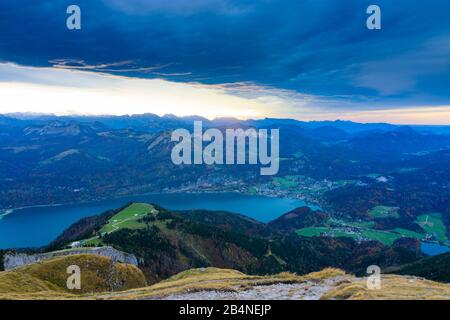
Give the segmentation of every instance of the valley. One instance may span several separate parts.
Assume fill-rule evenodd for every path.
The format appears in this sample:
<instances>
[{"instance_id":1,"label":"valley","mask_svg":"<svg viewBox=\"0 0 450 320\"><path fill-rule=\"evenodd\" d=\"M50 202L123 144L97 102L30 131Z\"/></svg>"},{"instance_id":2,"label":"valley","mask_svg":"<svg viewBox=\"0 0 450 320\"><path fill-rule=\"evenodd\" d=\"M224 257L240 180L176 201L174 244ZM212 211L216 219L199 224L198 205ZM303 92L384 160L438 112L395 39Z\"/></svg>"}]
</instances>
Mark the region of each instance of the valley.
<instances>
[{"instance_id":1,"label":"valley","mask_svg":"<svg viewBox=\"0 0 450 320\"><path fill-rule=\"evenodd\" d=\"M260 176L258 168L247 165L226 165L174 166L169 158L174 144L170 139L170 131L179 128L193 129L193 118L165 117L142 115L131 117L40 117L26 120L4 117L0 130L0 200L2 212L0 223L0 249L22 252L45 252L81 247L111 247L134 255L142 262L139 266L149 283L155 283L191 268L216 267L238 270L249 275L274 274L281 272L304 274L332 267L357 275L363 275L369 265L378 264L383 270L419 261L427 255L440 255L449 249L450 209L448 200L450 196L450 132L441 127L412 127L383 124L361 124L343 121L327 122L306 122L277 119L245 120L228 119L202 120L205 129L234 127L280 130L280 164L278 176Z\"/></svg>"}]
</instances>

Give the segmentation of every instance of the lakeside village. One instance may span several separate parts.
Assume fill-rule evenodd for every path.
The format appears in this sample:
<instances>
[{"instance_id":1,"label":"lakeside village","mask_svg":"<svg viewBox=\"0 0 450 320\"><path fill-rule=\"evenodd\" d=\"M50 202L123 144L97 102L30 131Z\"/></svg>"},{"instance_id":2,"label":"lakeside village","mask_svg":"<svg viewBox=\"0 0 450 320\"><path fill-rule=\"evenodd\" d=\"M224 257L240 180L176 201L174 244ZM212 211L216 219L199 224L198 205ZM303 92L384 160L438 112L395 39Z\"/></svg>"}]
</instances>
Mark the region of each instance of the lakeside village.
<instances>
[{"instance_id":1,"label":"lakeside village","mask_svg":"<svg viewBox=\"0 0 450 320\"><path fill-rule=\"evenodd\" d=\"M164 192L175 192L198 193L236 192L244 194L300 200L313 208L322 208L326 213L327 205L323 199L326 192L349 185L354 185L363 187L373 183L385 184L390 182L392 178L388 175L372 174L364 176L357 180L345 180L331 181L327 179L317 180L301 175L295 175L280 177L272 177L261 179L257 183L249 183L242 179L220 174L199 177L195 183L182 185L178 188L165 188ZM347 237L353 238L356 242L361 242L377 240L386 245L391 245L398 239L404 237L414 238L422 242L450 246L450 242L442 236L438 236L434 230L425 228L423 234L399 228L395 230L377 230L374 221L368 221L361 219L342 218L330 217L323 226L299 230L299 235L308 236ZM375 219L389 216L391 213L395 216L398 208L378 206L372 209L368 215ZM426 222L416 221L420 225ZM257 179L249 179L249 181L258 181Z\"/></svg>"},{"instance_id":2,"label":"lakeside village","mask_svg":"<svg viewBox=\"0 0 450 320\"><path fill-rule=\"evenodd\" d=\"M269 197L286 198L301 200L313 205L320 206L324 205L322 198L324 193L341 187L347 185L354 185L365 186L367 184L360 180L347 180L331 181L327 179L317 180L301 175L293 175L281 177L272 177L259 179L255 177L238 178L221 174L210 174L198 178L196 182L189 184L184 184L176 188L165 188L164 192L189 192L194 193L209 192L213 193L222 192L235 192L244 194L265 196ZM382 179L387 181L387 177L378 177ZM258 181L250 183L246 181Z\"/></svg>"}]
</instances>

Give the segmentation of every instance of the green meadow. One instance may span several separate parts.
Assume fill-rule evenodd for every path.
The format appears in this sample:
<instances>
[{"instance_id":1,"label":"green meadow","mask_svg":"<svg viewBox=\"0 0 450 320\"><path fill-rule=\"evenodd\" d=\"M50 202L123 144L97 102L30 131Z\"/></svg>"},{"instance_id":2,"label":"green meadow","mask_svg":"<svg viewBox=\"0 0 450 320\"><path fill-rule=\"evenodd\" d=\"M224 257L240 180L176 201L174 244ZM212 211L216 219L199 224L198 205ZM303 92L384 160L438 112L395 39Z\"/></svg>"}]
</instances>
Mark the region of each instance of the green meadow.
<instances>
[{"instance_id":1,"label":"green meadow","mask_svg":"<svg viewBox=\"0 0 450 320\"><path fill-rule=\"evenodd\" d=\"M143 217L156 212L153 206L143 203L134 203L129 206L112 217L104 227L99 231L102 233L109 233L125 228L133 229L137 229L145 227L144 223L140 221Z\"/></svg>"},{"instance_id":2,"label":"green meadow","mask_svg":"<svg viewBox=\"0 0 450 320\"><path fill-rule=\"evenodd\" d=\"M298 183L295 176L287 176L285 177L275 177L273 180L274 184L278 185L282 188L285 189L294 188L298 186Z\"/></svg>"},{"instance_id":3,"label":"green meadow","mask_svg":"<svg viewBox=\"0 0 450 320\"><path fill-rule=\"evenodd\" d=\"M398 207L382 206L376 206L367 213L373 218L399 218L399 216L398 212L399 208Z\"/></svg>"},{"instance_id":4,"label":"green meadow","mask_svg":"<svg viewBox=\"0 0 450 320\"><path fill-rule=\"evenodd\" d=\"M143 228L147 225L141 221L142 218L150 214L156 214L157 210L151 205L143 203L134 203L129 206L112 217L104 227L100 230L100 234L111 233L124 228L133 229L138 229ZM97 236L84 240L84 246L98 246L102 245L102 240Z\"/></svg>"},{"instance_id":5,"label":"green meadow","mask_svg":"<svg viewBox=\"0 0 450 320\"><path fill-rule=\"evenodd\" d=\"M406 237L408 238L423 239L425 235L411 230L400 228L396 228L392 230L379 230L375 229L375 223L372 221L349 221L331 218L323 226L303 228L296 231L299 236L308 237L330 236L333 237L347 237L359 240L373 240L381 242L385 245L390 246L398 239Z\"/></svg>"},{"instance_id":6,"label":"green meadow","mask_svg":"<svg viewBox=\"0 0 450 320\"><path fill-rule=\"evenodd\" d=\"M418 217L417 222L426 232L426 233L434 236L438 242L447 242L446 228L443 222L441 213L432 213L430 214L425 214Z\"/></svg>"},{"instance_id":7,"label":"green meadow","mask_svg":"<svg viewBox=\"0 0 450 320\"><path fill-rule=\"evenodd\" d=\"M378 241L384 244L389 246L393 244L396 240L402 237L401 235L390 231L386 231L370 229L365 229L367 230L362 230L361 235L365 238Z\"/></svg>"}]
</instances>

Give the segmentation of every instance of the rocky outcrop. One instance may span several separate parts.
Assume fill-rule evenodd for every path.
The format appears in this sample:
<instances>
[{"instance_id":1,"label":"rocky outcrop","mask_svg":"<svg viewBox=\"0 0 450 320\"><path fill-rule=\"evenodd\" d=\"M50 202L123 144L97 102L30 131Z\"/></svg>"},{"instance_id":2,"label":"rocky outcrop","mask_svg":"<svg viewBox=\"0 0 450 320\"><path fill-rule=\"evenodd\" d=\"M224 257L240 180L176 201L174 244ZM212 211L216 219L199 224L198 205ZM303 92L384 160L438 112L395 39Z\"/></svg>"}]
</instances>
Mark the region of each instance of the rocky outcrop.
<instances>
[{"instance_id":1,"label":"rocky outcrop","mask_svg":"<svg viewBox=\"0 0 450 320\"><path fill-rule=\"evenodd\" d=\"M65 256L84 254L89 254L98 255L111 258L113 262L118 262L130 264L137 266L138 262L137 258L132 254L127 253L117 250L112 247L99 247L95 248L87 248L71 249L39 254L34 254L30 255L21 253L15 254L7 253L4 257L4 269L8 270L27 265L51 259L56 257Z\"/></svg>"},{"instance_id":2,"label":"rocky outcrop","mask_svg":"<svg viewBox=\"0 0 450 320\"><path fill-rule=\"evenodd\" d=\"M163 297L151 298L157 300L183 300L187 301L192 300L318 300L326 293L333 289L338 284L345 280L343 277L337 277L317 282L308 281L303 283L285 284L281 283L269 285L249 287L242 290L237 289L233 290L212 290L196 291L173 294Z\"/></svg>"}]
</instances>

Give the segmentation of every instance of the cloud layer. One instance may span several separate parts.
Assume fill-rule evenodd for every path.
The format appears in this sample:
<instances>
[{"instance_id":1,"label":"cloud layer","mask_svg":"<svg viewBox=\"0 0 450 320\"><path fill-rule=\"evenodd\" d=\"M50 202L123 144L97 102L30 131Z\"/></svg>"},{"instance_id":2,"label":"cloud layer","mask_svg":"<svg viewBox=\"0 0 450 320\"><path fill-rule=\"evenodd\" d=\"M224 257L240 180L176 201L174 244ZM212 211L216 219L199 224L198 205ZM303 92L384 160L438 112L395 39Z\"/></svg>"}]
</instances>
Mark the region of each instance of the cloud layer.
<instances>
[{"instance_id":1,"label":"cloud layer","mask_svg":"<svg viewBox=\"0 0 450 320\"><path fill-rule=\"evenodd\" d=\"M448 0L413 0L403 3L384 0L376 0L382 11L382 31L369 31L366 27L366 8L373 2L364 0L259 0L171 0L78 0L74 1L52 0L33 1L23 0L2 0L0 4L0 61L35 67L52 67L150 79L158 78L178 82L225 86L232 84L242 84L239 94L250 84L259 89L270 88L285 98L287 92L292 98L291 102L301 108L306 97L312 97L319 111L328 107L328 111L371 110L450 105L450 20L448 14L450 7ZM66 7L71 4L80 5L82 13L82 31L69 31L66 27ZM0 81L7 81L11 75L1 73ZM43 78L42 83L53 80Z\"/></svg>"}]
</instances>

